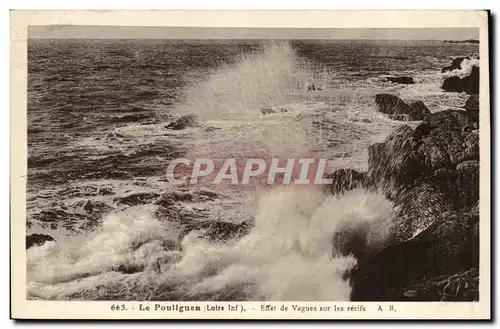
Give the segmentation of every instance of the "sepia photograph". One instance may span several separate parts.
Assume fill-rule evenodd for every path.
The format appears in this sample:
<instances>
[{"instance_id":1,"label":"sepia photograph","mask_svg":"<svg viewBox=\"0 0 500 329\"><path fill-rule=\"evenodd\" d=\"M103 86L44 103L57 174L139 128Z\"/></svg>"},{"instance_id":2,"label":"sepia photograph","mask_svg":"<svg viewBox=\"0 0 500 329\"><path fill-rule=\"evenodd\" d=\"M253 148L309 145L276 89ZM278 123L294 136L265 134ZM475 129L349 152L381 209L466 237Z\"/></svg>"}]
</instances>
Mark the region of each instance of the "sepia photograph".
<instances>
[{"instance_id":1,"label":"sepia photograph","mask_svg":"<svg viewBox=\"0 0 500 329\"><path fill-rule=\"evenodd\" d=\"M482 12L483 27L470 24L442 26L356 27L228 27L156 26L64 23L28 24L25 29L24 108L10 109L21 114L17 133L25 136L24 154L17 154L20 167L24 167L23 185L19 183L19 207L13 206L11 242L21 254L10 261L25 272L15 280L21 288L12 290L24 303L77 302L97 303L117 317L149 316L169 318L171 313L209 319L215 311L234 312L231 319L252 311L256 318L337 317L347 312L349 317L368 311L404 311L398 303L407 303L403 314L411 314L413 302L454 312L453 305L483 305L489 315L490 284L489 251L489 181L489 102L487 12Z\"/></svg>"}]
</instances>

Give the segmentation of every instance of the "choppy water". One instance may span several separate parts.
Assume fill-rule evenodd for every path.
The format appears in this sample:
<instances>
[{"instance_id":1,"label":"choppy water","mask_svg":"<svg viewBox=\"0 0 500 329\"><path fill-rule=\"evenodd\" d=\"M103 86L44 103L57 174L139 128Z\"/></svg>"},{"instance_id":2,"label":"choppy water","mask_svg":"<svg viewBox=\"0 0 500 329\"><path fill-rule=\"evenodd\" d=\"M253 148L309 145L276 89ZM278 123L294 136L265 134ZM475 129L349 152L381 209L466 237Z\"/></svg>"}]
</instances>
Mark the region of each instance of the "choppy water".
<instances>
[{"instance_id":1,"label":"choppy water","mask_svg":"<svg viewBox=\"0 0 500 329\"><path fill-rule=\"evenodd\" d=\"M382 196L362 191L354 191L340 198L326 196L313 188L282 187L172 186L165 180L165 170L170 160L177 157L209 157L220 159L237 156L298 157L306 154L329 159L329 171L338 168L366 169L369 145L382 140L400 124L375 111L373 95L383 92L394 94L406 101L422 100L432 112L463 105L467 95L441 92L441 68L448 65L452 57L478 54L478 45L429 42L333 41L323 42L302 41L284 42L236 41L209 42L146 40L30 40L28 47L28 138L27 233L47 233L58 240L28 250L28 294L30 298L56 299L255 300L347 300L351 289L344 279L344 272L355 264L355 258L340 256L331 240L336 232L353 227L370 231L368 245L376 247L383 243L393 205ZM196 223L250 223L250 233L227 241L222 233L209 239L200 231L189 231ZM195 113L200 119L200 126L176 131L165 128L170 121L186 113ZM386 75L413 76L415 85L399 85L384 81ZM286 110L268 115L260 113L262 106ZM305 85L311 81L322 91L307 91Z\"/></svg>"}]
</instances>

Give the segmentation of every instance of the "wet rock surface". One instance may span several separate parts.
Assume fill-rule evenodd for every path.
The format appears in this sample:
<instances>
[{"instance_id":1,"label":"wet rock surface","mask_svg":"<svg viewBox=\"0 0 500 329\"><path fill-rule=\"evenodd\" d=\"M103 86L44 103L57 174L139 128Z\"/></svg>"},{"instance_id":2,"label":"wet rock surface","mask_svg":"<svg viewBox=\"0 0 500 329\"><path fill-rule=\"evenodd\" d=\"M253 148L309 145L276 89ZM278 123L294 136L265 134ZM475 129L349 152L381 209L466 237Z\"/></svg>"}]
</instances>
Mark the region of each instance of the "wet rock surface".
<instances>
[{"instance_id":1,"label":"wet rock surface","mask_svg":"<svg viewBox=\"0 0 500 329\"><path fill-rule=\"evenodd\" d=\"M464 106L464 108L470 116L477 117L479 116L479 95L471 95L467 100Z\"/></svg>"},{"instance_id":2,"label":"wet rock surface","mask_svg":"<svg viewBox=\"0 0 500 329\"><path fill-rule=\"evenodd\" d=\"M480 83L479 67L474 65L471 69L469 74L463 77L457 76L452 76L444 79L441 87L444 91L449 92L464 92L470 95L479 93L479 81Z\"/></svg>"},{"instance_id":3,"label":"wet rock surface","mask_svg":"<svg viewBox=\"0 0 500 329\"><path fill-rule=\"evenodd\" d=\"M451 65L444 67L441 71L441 73L443 73L459 69L461 69L461 65L464 60L466 59L470 59L470 57L458 57L454 59L453 58Z\"/></svg>"},{"instance_id":4,"label":"wet rock surface","mask_svg":"<svg viewBox=\"0 0 500 329\"><path fill-rule=\"evenodd\" d=\"M367 174L358 176L359 180L350 180L369 189L382 191L395 203L390 236L385 247L380 250L357 253L358 264L348 275L353 287L351 300L387 300L396 301L441 300L468 301L478 299L478 274L475 269L479 268L479 210L479 140L477 111L447 110L426 115L422 122L414 128L404 124L395 130L384 142L369 146L369 161ZM330 192L336 193L346 186L345 179L351 171L345 169L330 175L336 178ZM398 98L383 96L376 105L401 106Z\"/></svg>"},{"instance_id":5,"label":"wet rock surface","mask_svg":"<svg viewBox=\"0 0 500 329\"><path fill-rule=\"evenodd\" d=\"M26 236L26 249L28 249L32 247L33 246L39 246L44 244L49 241L54 241L54 238L48 235L44 234L38 234L37 233Z\"/></svg>"},{"instance_id":6,"label":"wet rock surface","mask_svg":"<svg viewBox=\"0 0 500 329\"><path fill-rule=\"evenodd\" d=\"M390 118L394 120L407 121L423 120L425 117L431 113L424 103L420 101L413 102L410 106L402 100L396 96L388 94L377 94L375 97L375 102L377 106L377 110L382 113L388 114Z\"/></svg>"},{"instance_id":7,"label":"wet rock surface","mask_svg":"<svg viewBox=\"0 0 500 329\"><path fill-rule=\"evenodd\" d=\"M333 180L332 184L328 185L328 191L333 194L339 194L352 189L359 188L363 187L364 181L366 177L366 173L360 172L350 169L340 169L326 176L327 179L331 179Z\"/></svg>"}]
</instances>

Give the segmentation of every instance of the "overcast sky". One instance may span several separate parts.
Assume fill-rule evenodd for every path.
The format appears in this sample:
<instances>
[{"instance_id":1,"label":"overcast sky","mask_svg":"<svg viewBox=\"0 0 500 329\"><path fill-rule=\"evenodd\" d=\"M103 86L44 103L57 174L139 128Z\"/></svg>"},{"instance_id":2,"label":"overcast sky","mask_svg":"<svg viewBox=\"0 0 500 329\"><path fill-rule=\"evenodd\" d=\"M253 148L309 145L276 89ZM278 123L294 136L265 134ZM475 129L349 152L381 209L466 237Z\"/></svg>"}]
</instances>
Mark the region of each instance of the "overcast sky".
<instances>
[{"instance_id":1,"label":"overcast sky","mask_svg":"<svg viewBox=\"0 0 500 329\"><path fill-rule=\"evenodd\" d=\"M66 25L47 25L43 26L28 26L28 38L80 38L113 39L391 39L414 40L456 40L479 39L479 28L377 28L373 29L363 28L334 28L330 29L316 28L275 28L271 29L253 28L225 28L169 27L98 26Z\"/></svg>"}]
</instances>

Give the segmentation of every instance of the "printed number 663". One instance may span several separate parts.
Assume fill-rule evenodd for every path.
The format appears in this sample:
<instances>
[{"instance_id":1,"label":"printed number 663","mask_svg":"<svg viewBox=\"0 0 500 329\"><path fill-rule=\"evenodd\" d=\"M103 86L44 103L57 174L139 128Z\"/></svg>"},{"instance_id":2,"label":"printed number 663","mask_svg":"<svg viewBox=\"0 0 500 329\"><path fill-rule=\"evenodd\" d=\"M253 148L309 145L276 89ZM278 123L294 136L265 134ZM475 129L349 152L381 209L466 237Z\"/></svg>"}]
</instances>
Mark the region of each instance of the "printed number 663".
<instances>
[{"instance_id":1,"label":"printed number 663","mask_svg":"<svg viewBox=\"0 0 500 329\"><path fill-rule=\"evenodd\" d=\"M125 311L126 309L125 305L124 304L120 305L116 305L115 304L111 305L111 310L114 311Z\"/></svg>"}]
</instances>

